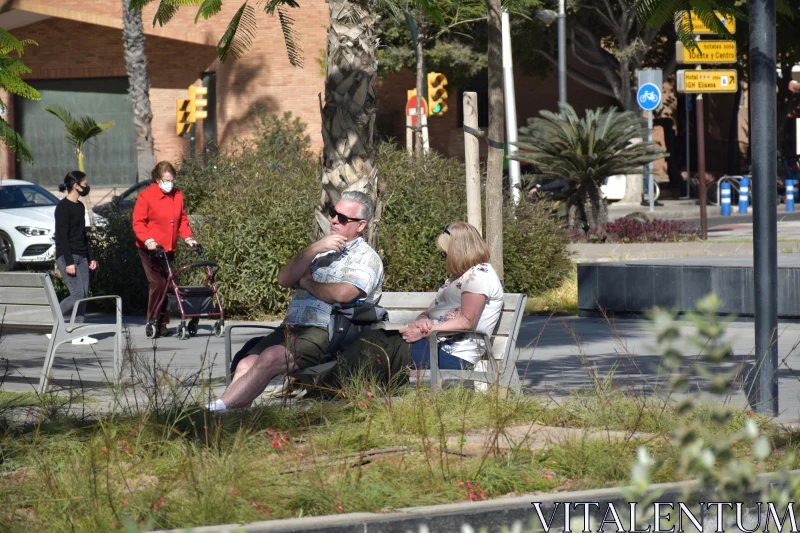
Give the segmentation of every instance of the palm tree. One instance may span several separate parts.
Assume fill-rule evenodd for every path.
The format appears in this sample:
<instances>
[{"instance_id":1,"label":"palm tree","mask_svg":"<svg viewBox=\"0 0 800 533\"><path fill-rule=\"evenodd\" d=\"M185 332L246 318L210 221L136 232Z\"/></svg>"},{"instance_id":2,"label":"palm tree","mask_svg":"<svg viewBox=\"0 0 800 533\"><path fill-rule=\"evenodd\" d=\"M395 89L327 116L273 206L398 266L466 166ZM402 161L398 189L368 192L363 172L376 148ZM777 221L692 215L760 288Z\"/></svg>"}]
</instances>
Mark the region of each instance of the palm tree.
<instances>
[{"instance_id":1,"label":"palm tree","mask_svg":"<svg viewBox=\"0 0 800 533\"><path fill-rule=\"evenodd\" d=\"M20 60L24 53L24 47L30 45L36 45L36 41L28 40L19 40L7 31L0 28L0 88L10 93L33 100L41 100L39 92L19 77L32 71ZM4 118L0 115L0 142L12 150L20 160L33 163L34 158L31 150L22 138ZM0 100L0 109L5 111L6 105ZM11 53L15 53L17 57L12 57Z\"/></svg>"},{"instance_id":2,"label":"palm tree","mask_svg":"<svg viewBox=\"0 0 800 533\"><path fill-rule=\"evenodd\" d=\"M64 108L57 106L46 107L45 110L56 116L65 125L67 142L75 147L79 170L85 173L84 156L83 148L85 143L89 140L100 135L109 129L114 125L113 121L101 123L97 123L93 118L86 116L76 119ZM88 196L85 199L92 229L96 228L95 227L94 219L91 202Z\"/></svg>"},{"instance_id":3,"label":"palm tree","mask_svg":"<svg viewBox=\"0 0 800 533\"><path fill-rule=\"evenodd\" d=\"M631 173L645 165L667 155L663 149L650 141L632 143L633 138L647 138L647 127L640 115L630 111L619 112L614 106L606 112L601 108L587 111L585 119L580 119L570 105L562 105L559 113L540 111L542 118L530 118L527 127L520 128L518 146L520 150L510 157L539 166L543 174L565 179L569 184L567 203L570 226L586 229L607 223L607 208L601 196L600 186L608 176Z\"/></svg>"},{"instance_id":4,"label":"palm tree","mask_svg":"<svg viewBox=\"0 0 800 533\"><path fill-rule=\"evenodd\" d=\"M376 203L376 213L368 231L368 241L374 245L381 212L381 204L378 200L378 179L375 161L375 124L377 112L377 96L376 92L378 35L377 18L354 0L328 0L330 17L328 32L325 89L324 102L320 101L322 120L323 158L321 172L322 193L320 202L315 211L315 235L320 236L329 232L328 208L337 202L342 192L357 189L370 195ZM255 8L247 0L237 11L217 45L218 57L224 62L229 56L241 57L250 47L257 31ZM270 0L264 4L263 10L268 16L277 13L286 45L289 62L294 66L302 66L303 59L289 10L300 6L295 0ZM179 6L199 6L195 21L216 15L222 8L222 0L160 0L153 23L164 25L174 16ZM131 0L130 7L140 9L153 0Z\"/></svg>"},{"instance_id":5,"label":"palm tree","mask_svg":"<svg viewBox=\"0 0 800 533\"><path fill-rule=\"evenodd\" d=\"M122 35L124 47L124 54L129 83L129 92L133 106L133 114L134 124L137 134L137 157L138 181L146 180L155 163L154 143L151 124L153 116L149 98L149 78L147 70L148 63L145 48L145 38L141 10L128 8L128 0L122 0L122 18L123 24Z\"/></svg>"}]
</instances>

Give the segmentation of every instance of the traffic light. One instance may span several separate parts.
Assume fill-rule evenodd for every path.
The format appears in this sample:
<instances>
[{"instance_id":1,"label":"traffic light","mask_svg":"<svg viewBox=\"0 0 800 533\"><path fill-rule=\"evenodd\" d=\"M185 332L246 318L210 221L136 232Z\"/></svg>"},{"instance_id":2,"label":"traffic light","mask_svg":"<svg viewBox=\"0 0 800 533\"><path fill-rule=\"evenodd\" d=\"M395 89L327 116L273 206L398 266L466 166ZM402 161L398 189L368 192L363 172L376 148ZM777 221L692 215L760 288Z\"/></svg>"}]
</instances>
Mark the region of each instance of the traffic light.
<instances>
[{"instance_id":1,"label":"traffic light","mask_svg":"<svg viewBox=\"0 0 800 533\"><path fill-rule=\"evenodd\" d=\"M176 99L176 133L179 137L185 135L188 131L191 125L189 122L189 100L183 99Z\"/></svg>"},{"instance_id":2,"label":"traffic light","mask_svg":"<svg viewBox=\"0 0 800 533\"><path fill-rule=\"evenodd\" d=\"M189 115L188 122L193 123L197 120L201 120L207 118L207 112L205 108L209 102L204 98L198 98L198 96L204 96L208 93L208 89L205 87L199 87L192 84L189 88L189 102L188 107Z\"/></svg>"},{"instance_id":3,"label":"traffic light","mask_svg":"<svg viewBox=\"0 0 800 533\"><path fill-rule=\"evenodd\" d=\"M448 95L444 87L448 83L446 78L443 74L434 72L427 73L427 84L428 112L429 116L440 116L447 112L448 108L446 101Z\"/></svg>"}]
</instances>

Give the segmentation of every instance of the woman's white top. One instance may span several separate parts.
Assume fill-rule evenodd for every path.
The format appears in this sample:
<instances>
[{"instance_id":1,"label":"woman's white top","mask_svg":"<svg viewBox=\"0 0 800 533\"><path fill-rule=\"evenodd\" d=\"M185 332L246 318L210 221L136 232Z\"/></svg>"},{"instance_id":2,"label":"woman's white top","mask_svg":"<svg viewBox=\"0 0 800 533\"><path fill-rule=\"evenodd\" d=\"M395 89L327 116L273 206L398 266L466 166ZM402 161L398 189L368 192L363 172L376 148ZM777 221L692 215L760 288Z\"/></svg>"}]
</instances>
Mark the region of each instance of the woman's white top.
<instances>
[{"instance_id":1,"label":"woman's white top","mask_svg":"<svg viewBox=\"0 0 800 533\"><path fill-rule=\"evenodd\" d=\"M485 295L486 300L477 325L476 331L491 335L502 313L503 305L503 287L493 267L487 263L482 263L472 267L459 277L454 276L448 279L437 292L433 307L428 314L433 324L438 324L457 317L461 315L462 297L463 292ZM461 335L454 337L441 338L439 345L445 352L468 361L474 364L479 360L484 348L484 342L471 335Z\"/></svg>"}]
</instances>

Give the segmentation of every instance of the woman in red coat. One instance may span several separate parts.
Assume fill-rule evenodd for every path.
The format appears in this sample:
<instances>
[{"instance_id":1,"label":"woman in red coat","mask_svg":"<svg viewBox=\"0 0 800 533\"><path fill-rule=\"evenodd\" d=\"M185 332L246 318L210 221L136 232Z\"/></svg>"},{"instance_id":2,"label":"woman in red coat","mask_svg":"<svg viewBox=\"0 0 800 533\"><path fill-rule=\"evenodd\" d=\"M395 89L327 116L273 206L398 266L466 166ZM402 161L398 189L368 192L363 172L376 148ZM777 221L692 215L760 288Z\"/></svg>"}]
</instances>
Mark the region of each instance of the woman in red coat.
<instances>
[{"instance_id":1,"label":"woman in red coat","mask_svg":"<svg viewBox=\"0 0 800 533\"><path fill-rule=\"evenodd\" d=\"M168 273L165 261L151 256L158 246L163 247L170 261L173 259L179 234L191 248L198 244L193 238L185 208L182 191L174 188L176 170L169 162L163 161L157 164L152 172L152 184L142 190L138 196L133 213L133 227L136 237L136 244L149 284L149 298L147 312L147 322L158 321L155 336L167 335L171 333L166 327L170 319L166 313L160 318L159 302L166 288Z\"/></svg>"}]
</instances>

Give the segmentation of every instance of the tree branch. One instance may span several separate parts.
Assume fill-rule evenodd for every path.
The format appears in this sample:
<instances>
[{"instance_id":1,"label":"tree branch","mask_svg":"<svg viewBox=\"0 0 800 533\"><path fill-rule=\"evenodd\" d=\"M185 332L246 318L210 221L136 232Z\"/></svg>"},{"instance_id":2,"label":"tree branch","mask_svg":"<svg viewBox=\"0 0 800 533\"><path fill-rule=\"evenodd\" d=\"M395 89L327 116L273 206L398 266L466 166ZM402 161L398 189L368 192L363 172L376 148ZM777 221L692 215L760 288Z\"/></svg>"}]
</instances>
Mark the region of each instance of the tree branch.
<instances>
[{"instance_id":1,"label":"tree branch","mask_svg":"<svg viewBox=\"0 0 800 533\"><path fill-rule=\"evenodd\" d=\"M585 86L599 93L616 99L618 97L609 88L600 82L570 68L568 68L567 73L572 79ZM556 66L558 65L558 61L550 55L543 51L535 48L534 51L544 57L547 61Z\"/></svg>"}]
</instances>

